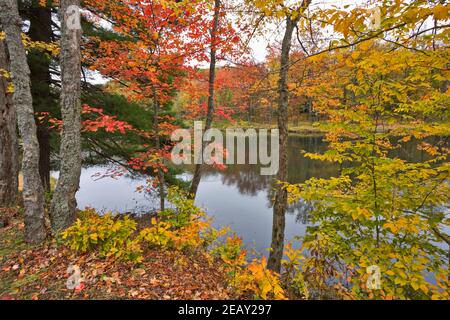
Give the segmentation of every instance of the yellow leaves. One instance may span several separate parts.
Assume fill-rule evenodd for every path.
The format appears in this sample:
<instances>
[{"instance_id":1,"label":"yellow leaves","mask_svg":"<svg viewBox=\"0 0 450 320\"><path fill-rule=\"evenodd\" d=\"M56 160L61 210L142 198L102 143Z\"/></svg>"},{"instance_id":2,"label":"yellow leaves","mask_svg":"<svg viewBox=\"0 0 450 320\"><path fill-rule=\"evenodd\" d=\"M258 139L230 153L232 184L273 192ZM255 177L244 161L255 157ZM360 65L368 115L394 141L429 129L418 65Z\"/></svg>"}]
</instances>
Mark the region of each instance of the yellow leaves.
<instances>
[{"instance_id":1,"label":"yellow leaves","mask_svg":"<svg viewBox=\"0 0 450 320\"><path fill-rule=\"evenodd\" d=\"M449 5L439 4L433 9L433 13L436 20L445 20L449 18L450 14L450 7Z\"/></svg>"},{"instance_id":2,"label":"yellow leaves","mask_svg":"<svg viewBox=\"0 0 450 320\"><path fill-rule=\"evenodd\" d=\"M7 71L7 70L0 68L0 76L6 79L10 79L11 77L10 72Z\"/></svg>"},{"instance_id":3,"label":"yellow leaves","mask_svg":"<svg viewBox=\"0 0 450 320\"><path fill-rule=\"evenodd\" d=\"M10 81L11 77L11 74L7 70L0 68L0 77L2 77L8 80L7 89L7 93L14 93L14 84Z\"/></svg>"},{"instance_id":4,"label":"yellow leaves","mask_svg":"<svg viewBox=\"0 0 450 320\"><path fill-rule=\"evenodd\" d=\"M366 41L362 43L361 43L358 48L363 51L368 51L372 46L372 45L371 41Z\"/></svg>"},{"instance_id":5,"label":"yellow leaves","mask_svg":"<svg viewBox=\"0 0 450 320\"><path fill-rule=\"evenodd\" d=\"M386 274L389 276L394 276L395 274L396 273L392 270L390 269L386 271Z\"/></svg>"},{"instance_id":6,"label":"yellow leaves","mask_svg":"<svg viewBox=\"0 0 450 320\"><path fill-rule=\"evenodd\" d=\"M12 82L8 84L7 91L9 93L14 93L14 85Z\"/></svg>"},{"instance_id":7,"label":"yellow leaves","mask_svg":"<svg viewBox=\"0 0 450 320\"><path fill-rule=\"evenodd\" d=\"M210 225L208 223L199 221L193 221L187 226L180 228L174 228L170 222L158 222L152 221L153 227L144 229L140 233L139 238L151 247L157 247L180 250L183 250L187 248L193 248L201 246L203 243L200 233Z\"/></svg>"},{"instance_id":8,"label":"yellow leaves","mask_svg":"<svg viewBox=\"0 0 450 320\"><path fill-rule=\"evenodd\" d=\"M353 220L359 220L363 218L369 220L374 216L372 214L368 209L364 208L357 208L356 211L354 211L351 213Z\"/></svg>"},{"instance_id":9,"label":"yellow leaves","mask_svg":"<svg viewBox=\"0 0 450 320\"><path fill-rule=\"evenodd\" d=\"M287 258L287 260L283 260L283 262L285 262L285 264L297 262L304 259L304 257L302 254L303 250L299 249L294 249L292 243L288 243L290 244L286 245L284 253Z\"/></svg>"},{"instance_id":10,"label":"yellow leaves","mask_svg":"<svg viewBox=\"0 0 450 320\"><path fill-rule=\"evenodd\" d=\"M324 53L316 55L315 55L308 58L309 61L313 62L318 63L323 61L323 58L327 57L326 56L326 54L322 54Z\"/></svg>"},{"instance_id":11,"label":"yellow leaves","mask_svg":"<svg viewBox=\"0 0 450 320\"><path fill-rule=\"evenodd\" d=\"M265 256L260 260L253 260L252 263L237 276L238 282L238 288L243 291L249 291L253 292L256 298L265 300L269 299L284 300L286 299L284 291L281 286L279 276L275 273L267 269L267 262Z\"/></svg>"},{"instance_id":12,"label":"yellow leaves","mask_svg":"<svg viewBox=\"0 0 450 320\"><path fill-rule=\"evenodd\" d=\"M88 210L80 213L80 217L71 228L62 233L62 238L67 245L75 251L86 252L97 250L102 257L113 257L114 259L138 262L142 260L141 251L141 244L145 243L148 246L154 246L179 250L199 247L204 245L211 233L206 232L210 227L210 223L206 221L202 221L197 215L187 215L182 218L187 220L160 221L154 217L151 220L152 227L143 229L138 233L136 233L137 225L135 221L126 216L122 218L114 218L109 214L102 216L97 215L94 210ZM191 207L191 200L183 200L175 198L171 192L171 198L175 204L180 205L177 209L179 214L184 211L199 210ZM221 232L214 232L212 236L220 236Z\"/></svg>"},{"instance_id":13,"label":"yellow leaves","mask_svg":"<svg viewBox=\"0 0 450 320\"><path fill-rule=\"evenodd\" d=\"M218 254L221 259L225 264L228 272L234 272L238 268L245 266L247 264L246 260L246 256L247 252L243 248L242 239L234 235L227 237L224 244L213 249L212 254Z\"/></svg>"},{"instance_id":14,"label":"yellow leaves","mask_svg":"<svg viewBox=\"0 0 450 320\"><path fill-rule=\"evenodd\" d=\"M342 163L347 160L352 160L347 156L343 155L333 151L329 151L329 152L322 154L316 154L306 153L304 156L313 160L327 161L330 162Z\"/></svg>"},{"instance_id":15,"label":"yellow leaves","mask_svg":"<svg viewBox=\"0 0 450 320\"><path fill-rule=\"evenodd\" d=\"M93 233L91 235L90 233L90 238L95 244L98 240L98 235L97 233Z\"/></svg>"},{"instance_id":16,"label":"yellow leaves","mask_svg":"<svg viewBox=\"0 0 450 320\"><path fill-rule=\"evenodd\" d=\"M426 152L430 155L433 156L435 156L439 154L439 148L428 143L424 142L418 147L420 151L421 150L422 150Z\"/></svg>"},{"instance_id":17,"label":"yellow leaves","mask_svg":"<svg viewBox=\"0 0 450 320\"><path fill-rule=\"evenodd\" d=\"M22 35L22 40L24 44L24 45L28 50L33 49L38 50L42 52L46 52L50 54L51 56L56 57L60 54L60 48L58 44L54 43L49 43L38 41L32 41L27 35L23 34Z\"/></svg>"},{"instance_id":18,"label":"yellow leaves","mask_svg":"<svg viewBox=\"0 0 450 320\"><path fill-rule=\"evenodd\" d=\"M357 60L361 55L362 54L358 51L353 51L351 55L352 59Z\"/></svg>"},{"instance_id":19,"label":"yellow leaves","mask_svg":"<svg viewBox=\"0 0 450 320\"><path fill-rule=\"evenodd\" d=\"M155 246L160 247L167 247L171 240L170 224L162 222L157 223L155 218L152 218L152 223L153 227L143 229L140 233L139 238L151 247Z\"/></svg>"},{"instance_id":20,"label":"yellow leaves","mask_svg":"<svg viewBox=\"0 0 450 320\"><path fill-rule=\"evenodd\" d=\"M282 300L286 299L284 290L281 285L281 281L280 276L267 268L267 261L265 257L259 259L255 259L250 263L246 262L247 252L242 249L242 240L238 237L232 236L227 238L225 243L212 251L213 254L218 254L225 266L225 271L228 273L230 282L236 291L240 293L253 293L255 298L264 300L271 299ZM298 261L301 251L295 250L288 246L285 253L291 258L284 263L290 263L290 261Z\"/></svg>"},{"instance_id":21,"label":"yellow leaves","mask_svg":"<svg viewBox=\"0 0 450 320\"><path fill-rule=\"evenodd\" d=\"M289 17L293 20L298 20L300 15L307 9L303 6L298 5L297 7L291 6L284 0L248 0L252 5L267 17L275 18L280 20Z\"/></svg>"},{"instance_id":22,"label":"yellow leaves","mask_svg":"<svg viewBox=\"0 0 450 320\"><path fill-rule=\"evenodd\" d=\"M100 217L92 210L88 210L81 213L79 218L74 225L62 233L62 238L69 247L76 251L87 252L94 250L98 250L101 256L106 257L113 257L119 260L139 261L141 249L138 242L131 238L136 229L136 222L126 217L122 219L114 219L110 214Z\"/></svg>"},{"instance_id":23,"label":"yellow leaves","mask_svg":"<svg viewBox=\"0 0 450 320\"><path fill-rule=\"evenodd\" d=\"M420 230L424 230L425 225L424 227L423 223L420 218L416 216L411 216L413 217L401 217L394 221L389 222L385 223L383 227L390 230L393 234L406 233L412 233L416 234L420 232Z\"/></svg>"}]
</instances>

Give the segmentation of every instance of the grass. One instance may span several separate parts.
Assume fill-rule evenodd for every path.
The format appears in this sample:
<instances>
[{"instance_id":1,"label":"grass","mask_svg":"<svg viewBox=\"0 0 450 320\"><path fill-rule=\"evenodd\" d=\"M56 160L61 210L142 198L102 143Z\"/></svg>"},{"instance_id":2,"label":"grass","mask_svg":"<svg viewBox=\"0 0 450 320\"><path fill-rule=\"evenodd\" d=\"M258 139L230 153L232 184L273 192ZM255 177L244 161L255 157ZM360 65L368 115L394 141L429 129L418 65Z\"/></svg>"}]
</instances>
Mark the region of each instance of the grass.
<instances>
[{"instance_id":1,"label":"grass","mask_svg":"<svg viewBox=\"0 0 450 320\"><path fill-rule=\"evenodd\" d=\"M226 129L268 129L268 130L277 128L277 124L272 124L249 122L242 120L232 124L228 122L220 122L218 121L214 122L214 127L225 130ZM297 121L299 122L291 123L288 127L289 133L292 134L308 135L309 134L324 134L324 132L317 127L314 122L306 121Z\"/></svg>"}]
</instances>

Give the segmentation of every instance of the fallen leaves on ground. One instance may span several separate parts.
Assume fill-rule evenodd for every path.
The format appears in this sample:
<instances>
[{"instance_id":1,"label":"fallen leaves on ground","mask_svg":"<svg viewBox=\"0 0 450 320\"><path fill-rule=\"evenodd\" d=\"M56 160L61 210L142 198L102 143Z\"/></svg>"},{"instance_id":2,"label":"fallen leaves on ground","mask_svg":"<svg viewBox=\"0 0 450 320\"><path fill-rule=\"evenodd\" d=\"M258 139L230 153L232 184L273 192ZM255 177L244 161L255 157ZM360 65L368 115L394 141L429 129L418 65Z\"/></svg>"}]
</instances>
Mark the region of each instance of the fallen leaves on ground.
<instances>
[{"instance_id":1,"label":"fallen leaves on ground","mask_svg":"<svg viewBox=\"0 0 450 320\"><path fill-rule=\"evenodd\" d=\"M21 233L21 223L15 219L9 226L1 230L0 243L0 275L0 299L106 299L164 299L168 300L187 299L229 299L236 298L227 287L225 276L219 264L200 252L194 253L173 252L154 249L146 251L144 261L138 265L102 259L94 254L76 255L63 246L58 246L53 242L37 247L24 246L23 241L17 239ZM73 290L68 290L66 284L69 277L67 270L70 265L76 265L81 269L82 283ZM17 245L17 250L11 250L11 244Z\"/></svg>"}]
</instances>

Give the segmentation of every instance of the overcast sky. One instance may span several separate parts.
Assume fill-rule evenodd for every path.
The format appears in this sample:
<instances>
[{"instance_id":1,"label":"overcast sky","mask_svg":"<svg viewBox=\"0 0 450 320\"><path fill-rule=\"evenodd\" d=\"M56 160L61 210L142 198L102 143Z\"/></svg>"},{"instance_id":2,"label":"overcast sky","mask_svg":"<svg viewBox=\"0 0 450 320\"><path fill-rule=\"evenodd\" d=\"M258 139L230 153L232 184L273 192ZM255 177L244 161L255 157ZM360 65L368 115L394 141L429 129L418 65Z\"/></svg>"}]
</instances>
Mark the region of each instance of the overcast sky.
<instances>
[{"instance_id":1,"label":"overcast sky","mask_svg":"<svg viewBox=\"0 0 450 320\"><path fill-rule=\"evenodd\" d=\"M256 62L264 62L268 52L266 47L275 40L279 40L281 35L279 34L277 26L273 25L274 26L269 27L267 32L262 36L255 37L250 43L250 46L252 50L252 56ZM331 8L332 6L336 6L341 8L346 5L354 6L359 4L363 4L367 3L367 0L313 0L311 6L312 9L317 8Z\"/></svg>"},{"instance_id":2,"label":"overcast sky","mask_svg":"<svg viewBox=\"0 0 450 320\"><path fill-rule=\"evenodd\" d=\"M284 31L276 25L270 25L272 26L267 26L267 30L263 33L265 34L260 36L255 36L249 44L252 52L252 58L257 62L264 62L268 52L267 48L269 44L276 44L279 40L282 35L280 31ZM345 5L355 5L367 3L368 0L313 0L311 6L312 9L317 8L330 8L333 6L342 7ZM107 79L103 78L96 72L90 72L88 69L86 72L88 76L90 82L96 84L103 84L107 82ZM300 0L292 0L298 2ZM206 63L204 67L208 67Z\"/></svg>"}]
</instances>

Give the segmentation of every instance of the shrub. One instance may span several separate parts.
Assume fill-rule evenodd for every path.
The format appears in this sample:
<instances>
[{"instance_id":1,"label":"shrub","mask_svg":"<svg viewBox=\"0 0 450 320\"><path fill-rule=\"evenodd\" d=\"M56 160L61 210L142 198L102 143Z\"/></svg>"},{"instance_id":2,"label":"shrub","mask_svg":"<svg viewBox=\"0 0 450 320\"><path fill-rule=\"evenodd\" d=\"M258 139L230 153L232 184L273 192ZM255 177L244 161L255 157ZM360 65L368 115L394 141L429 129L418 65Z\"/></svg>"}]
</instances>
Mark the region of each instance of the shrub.
<instances>
[{"instance_id":1,"label":"shrub","mask_svg":"<svg viewBox=\"0 0 450 320\"><path fill-rule=\"evenodd\" d=\"M66 245L77 252L89 252L97 249L101 257L112 257L119 260L133 261L137 262L141 260L141 248L138 239L133 238L137 226L136 222L126 216L122 218L114 219L111 214L100 216L93 210L86 210L80 214L79 218L74 225L61 234Z\"/></svg>"},{"instance_id":2,"label":"shrub","mask_svg":"<svg viewBox=\"0 0 450 320\"><path fill-rule=\"evenodd\" d=\"M255 299L261 299L265 300L269 299L282 300L286 299L284 290L281 284L279 275L271 270L267 269L267 262L265 256L261 260L255 259L244 269L237 275L236 282L236 288L240 291L248 291L253 293Z\"/></svg>"},{"instance_id":3,"label":"shrub","mask_svg":"<svg viewBox=\"0 0 450 320\"><path fill-rule=\"evenodd\" d=\"M222 245L218 246L211 251L212 254L218 255L220 259L224 262L228 269L231 273L235 272L238 267L246 266L246 260L245 262L247 252L243 248L242 239L236 236L230 236L232 237L227 237L225 241Z\"/></svg>"},{"instance_id":4,"label":"shrub","mask_svg":"<svg viewBox=\"0 0 450 320\"><path fill-rule=\"evenodd\" d=\"M152 227L141 230L139 238L151 247L157 247L180 250L193 249L203 246L207 246L215 240L211 238L222 233L215 231L210 227L210 223L204 220L204 214L199 208L195 206L194 201L188 198L188 194L176 187L170 187L168 193L168 200L175 207L167 209L159 214L159 219L152 219Z\"/></svg>"},{"instance_id":5,"label":"shrub","mask_svg":"<svg viewBox=\"0 0 450 320\"><path fill-rule=\"evenodd\" d=\"M265 256L260 260L255 259L248 265L246 258L247 253L243 248L242 241L238 236L233 236L227 238L224 244L213 249L211 253L218 255L223 262L228 275L231 286L239 293L249 293L253 295L255 299L285 299L284 291L282 287L279 275L267 269L267 264Z\"/></svg>"},{"instance_id":6,"label":"shrub","mask_svg":"<svg viewBox=\"0 0 450 320\"><path fill-rule=\"evenodd\" d=\"M182 190L178 187L170 187L168 191L168 200L175 208L169 208L159 214L162 220L169 222L173 228L182 228L190 225L193 219L200 216L203 216L204 214L199 208L195 206L194 200L188 198L188 194Z\"/></svg>"},{"instance_id":7,"label":"shrub","mask_svg":"<svg viewBox=\"0 0 450 320\"><path fill-rule=\"evenodd\" d=\"M301 266L301 262L305 259L303 255L303 251L299 249L294 249L292 244L288 244L285 249L285 254L286 258L282 262L283 269L282 280L284 288L294 297L297 298L309 299L310 296L307 284L305 280Z\"/></svg>"},{"instance_id":8,"label":"shrub","mask_svg":"<svg viewBox=\"0 0 450 320\"><path fill-rule=\"evenodd\" d=\"M139 238L149 246L170 249L182 250L191 249L203 246L202 231L209 227L209 223L199 220L192 220L185 226L180 228L175 227L171 222L161 221L157 221L156 219L152 219L152 227L144 229L140 232Z\"/></svg>"},{"instance_id":9,"label":"shrub","mask_svg":"<svg viewBox=\"0 0 450 320\"><path fill-rule=\"evenodd\" d=\"M152 227L143 229L140 233L139 237L141 240L146 242L148 246L153 247L163 247L163 248L171 246L171 233L170 229L171 227L170 223L166 222L158 222L154 217L152 220Z\"/></svg>"}]
</instances>

